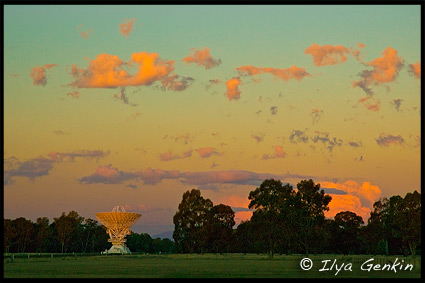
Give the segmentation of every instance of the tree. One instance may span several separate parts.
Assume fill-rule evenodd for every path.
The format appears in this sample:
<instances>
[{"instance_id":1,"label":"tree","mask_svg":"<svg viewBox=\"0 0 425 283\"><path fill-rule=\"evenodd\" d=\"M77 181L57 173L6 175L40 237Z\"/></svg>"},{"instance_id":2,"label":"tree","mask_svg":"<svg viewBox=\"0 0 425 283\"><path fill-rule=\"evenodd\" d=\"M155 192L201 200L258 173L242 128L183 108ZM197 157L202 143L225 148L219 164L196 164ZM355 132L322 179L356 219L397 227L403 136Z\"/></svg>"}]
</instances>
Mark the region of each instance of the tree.
<instances>
[{"instance_id":1,"label":"tree","mask_svg":"<svg viewBox=\"0 0 425 283\"><path fill-rule=\"evenodd\" d=\"M97 225L92 232L90 239L91 252L100 251L104 251L104 250L109 248L110 247L110 243L108 241L109 237L107 233L105 233L106 227L102 225Z\"/></svg>"},{"instance_id":2,"label":"tree","mask_svg":"<svg viewBox=\"0 0 425 283\"><path fill-rule=\"evenodd\" d=\"M40 252L47 252L48 248L49 238L50 232L49 219L46 217L38 217L36 221L35 228L36 226L36 241L37 251Z\"/></svg>"},{"instance_id":3,"label":"tree","mask_svg":"<svg viewBox=\"0 0 425 283\"><path fill-rule=\"evenodd\" d=\"M395 208L394 215L392 219L391 228L391 233L393 237L400 240L403 247L403 251L406 252L407 249L413 257L416 253L416 246L420 243L421 237L421 196L416 190L412 193L407 193L404 199L400 200L400 202Z\"/></svg>"},{"instance_id":4,"label":"tree","mask_svg":"<svg viewBox=\"0 0 425 283\"><path fill-rule=\"evenodd\" d=\"M299 246L307 256L312 249L317 249L320 247L319 243L323 243L325 235L324 232L324 226L325 222L324 211L328 211L329 209L328 205L332 197L324 193L324 190L320 190L320 184L315 184L312 179L300 181L297 185L297 192L290 197L288 202L289 208L288 209L293 242L298 244Z\"/></svg>"},{"instance_id":5,"label":"tree","mask_svg":"<svg viewBox=\"0 0 425 283\"><path fill-rule=\"evenodd\" d=\"M336 214L332 223L331 228L331 232L332 238L331 242L334 247L334 249L338 250L344 254L354 253L356 251L357 247L361 246L360 237L360 228L364 223L362 217L357 215L353 212L348 211L344 211Z\"/></svg>"},{"instance_id":6,"label":"tree","mask_svg":"<svg viewBox=\"0 0 425 283\"><path fill-rule=\"evenodd\" d=\"M229 252L230 248L233 243L233 227L235 224L234 218L235 214L231 207L223 204L215 205L211 210L212 220L210 224L209 243L210 249L215 253L219 252L221 253L225 252Z\"/></svg>"},{"instance_id":7,"label":"tree","mask_svg":"<svg viewBox=\"0 0 425 283\"><path fill-rule=\"evenodd\" d=\"M412 256L415 256L417 247L421 242L421 194L415 190L413 193L407 193L404 199L405 207L405 219L407 219L406 232L404 235L404 238L408 245Z\"/></svg>"},{"instance_id":8,"label":"tree","mask_svg":"<svg viewBox=\"0 0 425 283\"><path fill-rule=\"evenodd\" d=\"M256 248L255 244L259 242L256 239L256 234L253 228L251 227L253 226L250 220L244 220L246 221L241 221L241 223L237 226L235 234L235 239L236 243L234 248L236 252L240 252L245 254L248 253L253 252L257 253L260 251Z\"/></svg>"},{"instance_id":9,"label":"tree","mask_svg":"<svg viewBox=\"0 0 425 283\"><path fill-rule=\"evenodd\" d=\"M17 251L21 253L25 252L27 247L28 243L32 241L34 237L33 238L34 230L33 223L29 220L26 219L22 217L19 217L13 221L13 225L15 226L16 232L16 242L18 250Z\"/></svg>"},{"instance_id":10,"label":"tree","mask_svg":"<svg viewBox=\"0 0 425 283\"><path fill-rule=\"evenodd\" d=\"M55 227L57 234L58 239L61 244L61 252L63 253L67 250L69 243L71 243L72 238L75 237L78 232L79 225L84 221L84 218L78 215L78 213L74 211L70 211L67 216L64 211L59 218L54 218Z\"/></svg>"},{"instance_id":11,"label":"tree","mask_svg":"<svg viewBox=\"0 0 425 283\"><path fill-rule=\"evenodd\" d=\"M371 211L367 226L365 228L365 233L363 234L366 239L370 247L369 252L376 254L381 254L388 255L388 240L390 237L386 224L384 223L385 219L385 215L387 208L389 200L386 198L382 198L373 203L373 210Z\"/></svg>"},{"instance_id":12,"label":"tree","mask_svg":"<svg viewBox=\"0 0 425 283\"><path fill-rule=\"evenodd\" d=\"M279 212L283 202L291 195L293 191L293 187L289 184L283 185L280 180L270 179L265 179L259 187L249 193L249 197L250 202L248 206L251 209L255 209L257 210Z\"/></svg>"},{"instance_id":13,"label":"tree","mask_svg":"<svg viewBox=\"0 0 425 283\"><path fill-rule=\"evenodd\" d=\"M210 210L212 209L213 205L212 201L208 199L204 199L201 195L200 190L192 189L191 191L187 191L183 194L181 203L179 205L176 213L173 218L173 222L175 226L173 236L177 250L184 253L205 252L208 244L207 240L209 231L206 228L211 220Z\"/></svg>"},{"instance_id":14,"label":"tree","mask_svg":"<svg viewBox=\"0 0 425 283\"><path fill-rule=\"evenodd\" d=\"M373 204L373 210L369 219L367 227L369 235L373 235L373 241L376 247L381 251L385 247L385 254L395 254L402 253L406 255L409 253L415 256L417 247L420 243L421 235L421 195L416 190L412 193L407 193L404 198L398 195L395 195L389 198L382 198Z\"/></svg>"},{"instance_id":15,"label":"tree","mask_svg":"<svg viewBox=\"0 0 425 283\"><path fill-rule=\"evenodd\" d=\"M293 187L289 184L283 185L280 180L270 179L265 179L259 187L249 193L249 197L250 202L247 208L255 209L251 218L251 223L253 230L258 231L256 240L261 242L256 244L262 247L272 258L279 246L287 246L289 242L288 234L290 230L287 219L288 200L294 192Z\"/></svg>"},{"instance_id":16,"label":"tree","mask_svg":"<svg viewBox=\"0 0 425 283\"><path fill-rule=\"evenodd\" d=\"M161 245L159 251L165 253L170 253L168 254L174 253L176 252L175 243L171 240L167 238L163 238L160 243Z\"/></svg>"},{"instance_id":17,"label":"tree","mask_svg":"<svg viewBox=\"0 0 425 283\"><path fill-rule=\"evenodd\" d=\"M396 229L394 226L396 218L398 218L397 214L402 211L403 203L403 199L400 195L395 195L389 198L382 198L373 204L374 209L371 213L371 217L369 218L368 225L370 227L369 231L375 233L376 243L375 242L377 249L379 244L379 248L380 252L382 252L382 248L385 247L385 254L396 254L405 253L401 240L397 235Z\"/></svg>"},{"instance_id":18,"label":"tree","mask_svg":"<svg viewBox=\"0 0 425 283\"><path fill-rule=\"evenodd\" d=\"M4 219L4 228L3 232L4 240L4 251L5 253L9 253L10 251L10 249L15 242L15 241L17 234L16 228L12 220L8 219Z\"/></svg>"},{"instance_id":19,"label":"tree","mask_svg":"<svg viewBox=\"0 0 425 283\"><path fill-rule=\"evenodd\" d=\"M96 228L98 225L96 220L88 218L89 219L85 219L85 222L80 224L79 226L80 232L81 252L86 253L90 242L93 243L93 239L94 241L96 235L95 232Z\"/></svg>"}]
</instances>

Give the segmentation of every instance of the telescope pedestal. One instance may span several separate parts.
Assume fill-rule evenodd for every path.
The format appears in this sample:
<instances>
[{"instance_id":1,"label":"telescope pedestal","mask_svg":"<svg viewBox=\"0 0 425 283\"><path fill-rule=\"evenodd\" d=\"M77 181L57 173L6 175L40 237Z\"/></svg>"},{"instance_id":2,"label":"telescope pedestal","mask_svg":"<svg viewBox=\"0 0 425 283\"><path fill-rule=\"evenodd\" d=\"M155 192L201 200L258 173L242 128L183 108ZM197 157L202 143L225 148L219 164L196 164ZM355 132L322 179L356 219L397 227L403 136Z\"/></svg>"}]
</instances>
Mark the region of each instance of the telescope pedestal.
<instances>
[{"instance_id":1,"label":"telescope pedestal","mask_svg":"<svg viewBox=\"0 0 425 283\"><path fill-rule=\"evenodd\" d=\"M112 246L109 250L105 250L102 254L131 254L131 252L128 247L124 244L115 244L117 245L112 245Z\"/></svg>"}]
</instances>

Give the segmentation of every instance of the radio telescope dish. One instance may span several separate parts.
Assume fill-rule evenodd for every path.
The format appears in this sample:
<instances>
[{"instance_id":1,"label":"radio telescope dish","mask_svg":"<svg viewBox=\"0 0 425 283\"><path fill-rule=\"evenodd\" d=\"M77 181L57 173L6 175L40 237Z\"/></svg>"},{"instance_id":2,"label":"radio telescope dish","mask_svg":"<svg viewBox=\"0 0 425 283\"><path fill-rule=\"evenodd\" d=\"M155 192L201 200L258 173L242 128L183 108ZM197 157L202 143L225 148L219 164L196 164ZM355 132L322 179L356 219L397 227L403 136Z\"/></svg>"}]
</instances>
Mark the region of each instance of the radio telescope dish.
<instances>
[{"instance_id":1,"label":"radio telescope dish","mask_svg":"<svg viewBox=\"0 0 425 283\"><path fill-rule=\"evenodd\" d=\"M126 240L125 237L131 233L130 227L138 221L141 216L142 215L138 213L126 212L122 206L115 206L111 212L101 212L95 214L96 218L107 228L106 232L111 237L107 241L112 243L112 247L104 253L112 253L127 254L131 253L127 246L125 244Z\"/></svg>"}]
</instances>

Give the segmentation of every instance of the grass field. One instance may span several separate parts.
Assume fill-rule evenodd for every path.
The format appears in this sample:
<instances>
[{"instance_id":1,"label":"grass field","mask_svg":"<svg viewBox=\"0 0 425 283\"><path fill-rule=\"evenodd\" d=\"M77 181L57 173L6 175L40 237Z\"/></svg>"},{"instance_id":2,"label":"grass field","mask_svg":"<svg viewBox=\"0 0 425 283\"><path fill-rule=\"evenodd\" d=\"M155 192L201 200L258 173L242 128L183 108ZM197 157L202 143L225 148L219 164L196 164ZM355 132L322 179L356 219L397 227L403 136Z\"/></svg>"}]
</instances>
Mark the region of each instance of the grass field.
<instances>
[{"instance_id":1,"label":"grass field","mask_svg":"<svg viewBox=\"0 0 425 283\"><path fill-rule=\"evenodd\" d=\"M271 260L267 255L247 254L227 254L223 255L207 254L201 255L197 254L153 255L139 255L133 254L129 255L59 256L61 255L39 257L35 256L14 257L14 261L9 257L4 255L4 278L421 278L420 257L410 258L392 256L387 258L375 256L355 256L325 255L309 256L313 262L313 267L308 271L300 269L300 261L305 257L300 255L276 255ZM361 270L361 264L365 269L371 265L362 264L367 260L373 259L373 265L376 269L376 264L385 264L389 258L393 263L397 257L400 264L396 266L396 272L392 270ZM400 271L400 267L404 268L408 263L413 264L413 270ZM330 260L325 267L323 260ZM335 259L337 265L331 266Z\"/></svg>"}]
</instances>

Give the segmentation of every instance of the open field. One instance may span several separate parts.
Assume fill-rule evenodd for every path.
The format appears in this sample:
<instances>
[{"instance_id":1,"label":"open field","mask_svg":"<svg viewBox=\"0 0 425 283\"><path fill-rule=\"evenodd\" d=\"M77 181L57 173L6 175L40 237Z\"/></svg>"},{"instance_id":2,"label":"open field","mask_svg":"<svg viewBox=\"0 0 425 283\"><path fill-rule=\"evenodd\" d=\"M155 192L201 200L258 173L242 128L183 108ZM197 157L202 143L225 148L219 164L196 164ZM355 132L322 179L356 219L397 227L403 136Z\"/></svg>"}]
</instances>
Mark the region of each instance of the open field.
<instances>
[{"instance_id":1,"label":"open field","mask_svg":"<svg viewBox=\"0 0 425 283\"><path fill-rule=\"evenodd\" d=\"M226 254L222 255L208 254L201 255L197 254L147 255L96 255L90 256L70 255L64 256L57 254L53 256L47 254L43 256L32 255L20 257L16 255L13 260L8 256L4 255L4 278L371 278L421 278L420 256L413 257L391 256L387 258L381 256L353 255L355 256L326 255L308 256L313 262L313 267L308 271L300 269L300 261L305 257L300 255L276 255L271 260L267 255L247 254ZM392 270L361 270L362 263L364 268L369 269L371 262L376 269L377 264L384 264L389 260L394 263L401 263ZM406 267L408 263L413 264L413 270L399 271ZM330 260L324 267L324 260ZM331 265L336 259L336 265ZM372 260L365 264L363 263L368 260Z\"/></svg>"}]
</instances>

